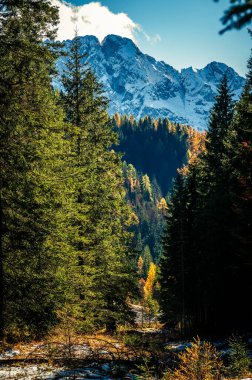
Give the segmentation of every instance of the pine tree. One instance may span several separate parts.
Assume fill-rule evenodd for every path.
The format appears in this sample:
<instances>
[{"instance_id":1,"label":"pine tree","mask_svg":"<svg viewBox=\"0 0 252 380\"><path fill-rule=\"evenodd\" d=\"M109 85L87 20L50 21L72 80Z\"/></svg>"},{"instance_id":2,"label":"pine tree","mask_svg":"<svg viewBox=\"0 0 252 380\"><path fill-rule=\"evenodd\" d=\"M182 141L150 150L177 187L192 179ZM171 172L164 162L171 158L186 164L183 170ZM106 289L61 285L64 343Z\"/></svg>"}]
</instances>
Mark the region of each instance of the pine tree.
<instances>
[{"instance_id":1,"label":"pine tree","mask_svg":"<svg viewBox=\"0 0 252 380\"><path fill-rule=\"evenodd\" d=\"M151 183L149 178L147 174L146 174L142 176L142 188L144 196L144 199L149 200L153 200L152 191Z\"/></svg>"},{"instance_id":2,"label":"pine tree","mask_svg":"<svg viewBox=\"0 0 252 380\"><path fill-rule=\"evenodd\" d=\"M237 328L242 325L244 330L248 329L250 324L250 318L240 310L246 310L246 302L244 302L251 292L251 281L249 281L252 264L251 256L252 242L251 219L251 206L252 182L251 178L252 166L252 156L251 151L252 140L251 135L252 125L251 118L252 96L252 57L250 57L248 64L248 70L247 80L243 92L239 101L236 105L233 119L230 130L225 139L226 154L222 161L229 178L228 195L230 200L232 209L232 218L229 225L231 239L230 243L229 262L230 284L229 310L232 310L232 317L230 321L231 325Z\"/></svg>"},{"instance_id":3,"label":"pine tree","mask_svg":"<svg viewBox=\"0 0 252 380\"><path fill-rule=\"evenodd\" d=\"M221 18L222 24L223 22L224 27L220 32L221 34L233 29L240 29L251 22L252 16L252 5L250 0L230 0L230 4L231 4L229 8L225 10L223 17ZM219 0L215 0L216 2Z\"/></svg>"},{"instance_id":4,"label":"pine tree","mask_svg":"<svg viewBox=\"0 0 252 380\"><path fill-rule=\"evenodd\" d=\"M206 329L212 329L217 331L225 321L225 303L222 299L227 299L226 296L230 282L228 264L231 259L231 238L229 224L233 217L231 203L228 195L229 177L225 167L223 164L223 159L226 155L225 139L229 131L233 114L233 102L226 75L225 74L219 86L217 97L210 116L209 127L206 138L206 149L202 154L197 166L197 186L199 195L194 235L195 239L196 249L201 263L201 283L205 294L200 297L205 304L201 306L204 310L204 324ZM203 254L204 258L200 259Z\"/></svg>"},{"instance_id":5,"label":"pine tree","mask_svg":"<svg viewBox=\"0 0 252 380\"><path fill-rule=\"evenodd\" d=\"M81 296L84 309L83 313L85 320L89 320L89 327L106 323L108 328L114 328L116 323L130 318L130 314L126 299L133 286L132 273L128 250L129 238L127 227L130 223L130 211L124 202L125 193L123 189L122 164L119 155L112 150L112 146L117 143L117 137L113 130L106 112L107 100L104 96L102 87L89 69L82 69L86 58L81 55L80 39L76 37L73 44L63 82L65 90L63 97L67 119L70 123L69 132L73 152L72 169L77 173L75 202L77 209L75 220L78 226L78 235L75 243L82 268L80 281L86 281Z\"/></svg>"},{"instance_id":6,"label":"pine tree","mask_svg":"<svg viewBox=\"0 0 252 380\"><path fill-rule=\"evenodd\" d=\"M53 38L58 17L57 9L51 6L48 1L7 1L0 2L1 12L0 69L0 110L1 114L0 127L0 164L1 228L0 232L1 278L2 291L0 304L1 310L1 336L14 328L21 333L25 331L33 334L44 333L57 320L56 311L60 302L59 287L55 274L58 269L63 241L60 232L62 204L64 196L64 186L61 180L62 162L66 147L63 137L64 132L62 114L61 110L56 106L56 99L51 87L51 74L54 70L54 61L56 57L50 44L44 44L44 38Z\"/></svg>"},{"instance_id":7,"label":"pine tree","mask_svg":"<svg viewBox=\"0 0 252 380\"><path fill-rule=\"evenodd\" d=\"M218 90L218 95L216 96L215 103L212 109L206 138L206 151L205 155L207 163L208 169L209 180L213 181L217 181L220 174L219 170L221 170L221 161L225 152L225 147L224 140L227 134L230 127L231 119L232 121L234 103L233 103L231 90L230 90L227 77L228 76L224 75L219 85Z\"/></svg>"},{"instance_id":8,"label":"pine tree","mask_svg":"<svg viewBox=\"0 0 252 380\"><path fill-rule=\"evenodd\" d=\"M147 278L151 263L153 262L153 260L150 249L148 245L147 244L144 248L143 255L143 261L144 277Z\"/></svg>"},{"instance_id":9,"label":"pine tree","mask_svg":"<svg viewBox=\"0 0 252 380\"><path fill-rule=\"evenodd\" d=\"M183 331L188 326L193 333L206 333L229 332L238 328L248 330L250 322L246 312L246 304L243 300L248 298L251 291L250 273L251 269L251 183L251 84L251 70L252 64L250 59L247 82L240 100L233 111L234 106L226 75L222 80L211 115L206 140L206 147L189 164L182 172L184 176L177 179L169 207L166 235L164 241L160 280L161 287L160 300L164 323L180 323Z\"/></svg>"},{"instance_id":10,"label":"pine tree","mask_svg":"<svg viewBox=\"0 0 252 380\"><path fill-rule=\"evenodd\" d=\"M188 239L188 225L187 202L184 179L182 175L178 175L174 184L173 193L171 203L169 206L169 212L167 218L167 227L163 244L163 255L161 256L160 267L160 283L161 287L160 294L160 304L162 311L162 319L165 324L169 323L173 325L180 322L181 332L185 333L186 307L186 259Z\"/></svg>"}]
</instances>

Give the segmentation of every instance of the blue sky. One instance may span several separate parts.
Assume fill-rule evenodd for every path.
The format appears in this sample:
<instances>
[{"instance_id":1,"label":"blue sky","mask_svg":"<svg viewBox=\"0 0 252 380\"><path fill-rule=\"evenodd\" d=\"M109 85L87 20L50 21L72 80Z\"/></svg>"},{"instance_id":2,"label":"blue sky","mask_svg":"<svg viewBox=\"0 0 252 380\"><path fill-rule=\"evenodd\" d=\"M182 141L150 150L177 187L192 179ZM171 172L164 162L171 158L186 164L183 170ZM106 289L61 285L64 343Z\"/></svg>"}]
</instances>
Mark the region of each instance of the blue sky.
<instances>
[{"instance_id":1,"label":"blue sky","mask_svg":"<svg viewBox=\"0 0 252 380\"><path fill-rule=\"evenodd\" d=\"M246 29L228 32L221 36L218 33L222 26L220 20L224 10L229 6L229 0L221 0L217 3L212 0L100 0L101 5L108 7L110 11L117 14L122 12L127 14L132 21L141 27L141 31L135 32L136 39L141 50L159 60L163 60L178 69L190 66L197 68L201 68L211 61L218 61L223 62L231 66L240 74L244 75L246 72L246 63L250 54L251 40ZM91 3L85 0L67 0L67 2L78 6Z\"/></svg>"}]
</instances>

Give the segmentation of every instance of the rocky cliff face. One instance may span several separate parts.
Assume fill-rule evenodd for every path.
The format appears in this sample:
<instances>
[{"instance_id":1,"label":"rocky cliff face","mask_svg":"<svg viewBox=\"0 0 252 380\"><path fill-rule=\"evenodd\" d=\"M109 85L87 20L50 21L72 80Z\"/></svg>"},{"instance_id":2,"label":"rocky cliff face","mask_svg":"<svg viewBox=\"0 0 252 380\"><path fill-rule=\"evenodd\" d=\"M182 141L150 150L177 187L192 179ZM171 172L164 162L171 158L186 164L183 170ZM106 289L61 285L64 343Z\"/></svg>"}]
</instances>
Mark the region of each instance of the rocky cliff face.
<instances>
[{"instance_id":1,"label":"rocky cliff face","mask_svg":"<svg viewBox=\"0 0 252 380\"><path fill-rule=\"evenodd\" d=\"M89 64L103 84L107 95L110 100L109 114L118 113L132 115L138 118L148 115L154 118L167 117L173 121L191 125L199 130L207 129L208 116L216 95L218 85L225 72L228 77L235 98L239 98L244 82L244 78L240 77L233 69L222 63L212 62L202 69L185 68L180 72L162 61L157 61L152 57L142 53L132 40L113 35L108 35L101 44L96 37L92 36L81 37L83 49L88 54L87 59ZM60 73L63 69L65 58L60 58L57 64ZM65 43L65 51L69 50L72 41L68 39ZM57 86L60 82L54 81Z\"/></svg>"}]
</instances>

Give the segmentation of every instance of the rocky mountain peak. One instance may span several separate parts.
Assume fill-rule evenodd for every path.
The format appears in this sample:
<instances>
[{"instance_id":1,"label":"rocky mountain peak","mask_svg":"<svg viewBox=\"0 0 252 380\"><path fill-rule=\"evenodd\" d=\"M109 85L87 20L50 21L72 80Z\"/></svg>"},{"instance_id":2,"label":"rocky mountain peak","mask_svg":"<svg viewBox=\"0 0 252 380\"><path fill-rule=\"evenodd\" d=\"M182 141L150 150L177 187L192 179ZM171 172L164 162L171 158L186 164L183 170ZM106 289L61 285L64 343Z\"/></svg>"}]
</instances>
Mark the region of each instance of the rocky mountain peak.
<instances>
[{"instance_id":1,"label":"rocky mountain peak","mask_svg":"<svg viewBox=\"0 0 252 380\"><path fill-rule=\"evenodd\" d=\"M226 74L235 98L238 98L242 90L245 80L230 67L223 63L213 61L200 70L190 67L179 71L163 61L157 61L152 57L141 52L132 40L114 35L109 35L100 43L95 36L87 36L81 37L83 49L88 55L88 63L104 86L105 91L110 101L109 111L110 115L118 112L122 114L132 115L138 118L148 115L153 118L166 117L173 121L191 125L197 129L202 130L207 128L209 113L217 93L217 87L224 74ZM63 71L65 57L59 59L58 65L59 73ZM72 41L67 40L65 44L65 51L69 50ZM54 85L60 86L60 82L54 81Z\"/></svg>"}]
</instances>

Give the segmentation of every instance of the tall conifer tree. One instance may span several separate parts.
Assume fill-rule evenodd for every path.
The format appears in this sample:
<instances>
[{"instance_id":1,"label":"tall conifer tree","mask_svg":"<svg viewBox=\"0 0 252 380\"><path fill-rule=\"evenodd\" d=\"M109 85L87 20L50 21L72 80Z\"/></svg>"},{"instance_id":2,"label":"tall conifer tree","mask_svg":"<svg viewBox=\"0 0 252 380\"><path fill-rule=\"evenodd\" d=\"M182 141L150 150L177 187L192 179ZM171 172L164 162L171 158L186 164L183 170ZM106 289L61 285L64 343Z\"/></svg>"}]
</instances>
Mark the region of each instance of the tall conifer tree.
<instances>
[{"instance_id":1,"label":"tall conifer tree","mask_svg":"<svg viewBox=\"0 0 252 380\"><path fill-rule=\"evenodd\" d=\"M161 258L160 279L161 290L160 293L160 303L163 314L162 315L163 322L174 325L179 322L182 334L185 332L186 308L186 291L188 290L187 275L187 257L186 259L188 244L188 223L187 200L185 188L185 180L181 174L176 179L174 185L172 199L169 208L169 213L167 219L167 228L163 243L163 254Z\"/></svg>"},{"instance_id":2,"label":"tall conifer tree","mask_svg":"<svg viewBox=\"0 0 252 380\"><path fill-rule=\"evenodd\" d=\"M230 282L229 271L229 266L231 251L231 240L229 224L233 217L231 203L228 194L228 187L229 179L226 169L223 165L223 159L226 153L225 140L230 128L233 115L233 110L234 104L226 75L225 74L219 86L217 97L210 116L209 127L206 138L206 150L200 161L201 171L198 184L201 197L197 217L197 232L200 236L197 246L198 251L204 253L204 262L202 259L202 271L205 277L204 281L205 301L205 323L208 329L211 327L214 331L222 328L221 324L225 324L226 312L225 313L226 306L224 300L226 296Z\"/></svg>"},{"instance_id":3,"label":"tall conifer tree","mask_svg":"<svg viewBox=\"0 0 252 380\"><path fill-rule=\"evenodd\" d=\"M0 335L14 327L18 330L34 333L44 333L56 319L56 310L58 306L56 274L58 265L58 257L61 251L59 238L56 231L60 226L59 216L63 197L62 186L60 179L65 143L63 139L63 115L56 105L55 97L51 85L51 74L54 69L55 56L49 44L44 43L45 38L52 39L55 35L55 29L58 19L58 11L47 1L24 0L20 1L2 0L0 4L1 14L0 69L0 169L1 223L0 227L1 257L1 326Z\"/></svg>"},{"instance_id":4,"label":"tall conifer tree","mask_svg":"<svg viewBox=\"0 0 252 380\"><path fill-rule=\"evenodd\" d=\"M243 92L240 99L236 105L233 119L230 130L225 139L226 155L223 159L223 166L225 167L229 177L228 195L232 204L233 217L229 225L231 238L231 245L230 256L232 259L229 266L231 280L229 291L229 301L230 305L229 310L232 310L232 316L230 322L233 327L246 330L250 328L250 319L245 311L247 307L247 300L252 291L250 278L252 269L252 260L251 256L252 246L251 215L252 205L252 181L251 177L252 169L252 73L252 55L248 62L248 71L247 78Z\"/></svg>"},{"instance_id":5,"label":"tall conifer tree","mask_svg":"<svg viewBox=\"0 0 252 380\"><path fill-rule=\"evenodd\" d=\"M117 137L113 130L106 112L107 100L104 96L102 88L91 71L85 68L85 58L81 53L81 46L79 37L75 37L63 79L64 89L63 100L67 117L70 124L69 134L74 154L72 165L73 170L77 170L76 202L77 212L75 216L78 226L78 241L76 246L83 270L81 277L89 280L83 291L84 309L83 313L85 318L89 319L91 325L101 324L105 323L109 327L114 327L116 322L124 320L130 315L126 300L128 294L132 286L132 272L127 251L128 240L127 225L129 221L130 214L124 200L125 194L123 188L122 166L120 156L112 150L112 146L117 143Z\"/></svg>"},{"instance_id":6,"label":"tall conifer tree","mask_svg":"<svg viewBox=\"0 0 252 380\"><path fill-rule=\"evenodd\" d=\"M176 315L180 315L182 330L187 326L195 332L215 332L223 328L230 305L228 294L228 289L231 285L232 279L230 268L232 264L232 244L230 223L234 216L228 191L229 185L229 177L223 161L227 154L227 149L225 141L231 127L233 111L233 103L226 76L223 77L210 118L209 129L206 138L206 150L201 153L200 157L189 165L188 170L183 179L178 180L172 199L171 215L168 219L167 234L164 240L164 253L161 262L161 302L165 322L173 314L171 320L176 321Z\"/></svg>"}]
</instances>

